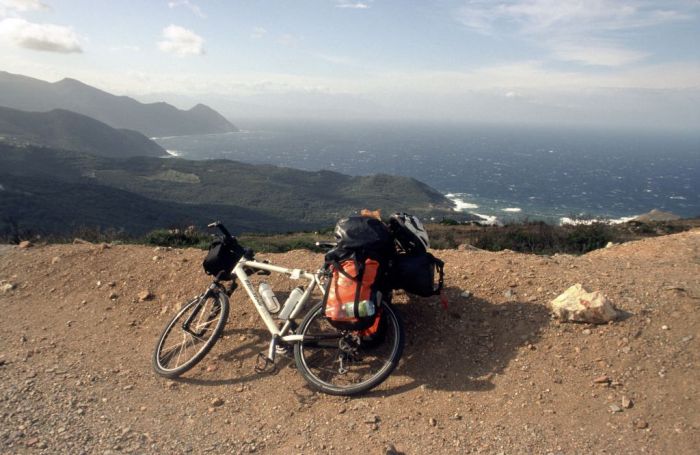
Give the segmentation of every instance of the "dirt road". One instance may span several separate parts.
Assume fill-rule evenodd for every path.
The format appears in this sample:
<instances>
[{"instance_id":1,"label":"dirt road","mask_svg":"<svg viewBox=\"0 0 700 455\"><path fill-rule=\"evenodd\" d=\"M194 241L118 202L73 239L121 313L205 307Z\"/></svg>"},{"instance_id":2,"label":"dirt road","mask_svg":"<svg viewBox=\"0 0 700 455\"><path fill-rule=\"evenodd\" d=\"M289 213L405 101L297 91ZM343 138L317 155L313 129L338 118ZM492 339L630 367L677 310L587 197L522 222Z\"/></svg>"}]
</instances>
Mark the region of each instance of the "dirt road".
<instances>
[{"instance_id":1,"label":"dirt road","mask_svg":"<svg viewBox=\"0 0 700 455\"><path fill-rule=\"evenodd\" d=\"M163 380L152 373L149 359L158 334L179 303L201 291L208 282L199 267L203 253L197 250L167 250L138 246L62 245L0 248L0 414L0 442L3 453L349 453L382 454L392 448L398 453L694 453L700 445L700 358L698 348L700 316L700 229L690 232L615 246L579 257L560 255L551 257L477 251L435 251L446 263L449 310L445 312L435 300L396 294L395 301L405 320L407 343L402 362L391 379L371 393L353 400L313 393L288 360L282 360L275 375L254 374L254 356L267 347L266 331L242 293L232 296L232 311L224 337L201 364L178 381ZM606 294L629 318L611 325L560 324L550 318L546 303L577 281ZM258 255L275 263L316 270L322 256L300 250L289 253ZM271 279L275 291L289 291L295 283ZM138 293L148 290L155 298L139 302Z\"/></svg>"}]
</instances>

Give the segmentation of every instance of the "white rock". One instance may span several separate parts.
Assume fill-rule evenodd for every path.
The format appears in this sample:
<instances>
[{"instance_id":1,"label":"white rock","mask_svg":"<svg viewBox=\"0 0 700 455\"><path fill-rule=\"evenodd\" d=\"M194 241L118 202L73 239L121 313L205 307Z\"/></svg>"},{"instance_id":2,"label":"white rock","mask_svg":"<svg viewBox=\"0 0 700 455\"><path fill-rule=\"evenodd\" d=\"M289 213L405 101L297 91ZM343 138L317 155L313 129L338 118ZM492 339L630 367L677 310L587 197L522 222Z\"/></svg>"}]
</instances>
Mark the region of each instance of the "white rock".
<instances>
[{"instance_id":1,"label":"white rock","mask_svg":"<svg viewBox=\"0 0 700 455\"><path fill-rule=\"evenodd\" d=\"M571 321L601 324L614 320L618 317L617 311L607 297L598 291L591 292L586 289L578 282L549 303L553 312L556 317L563 321Z\"/></svg>"},{"instance_id":2,"label":"white rock","mask_svg":"<svg viewBox=\"0 0 700 455\"><path fill-rule=\"evenodd\" d=\"M0 286L0 292L2 293L6 293L13 290L15 287L16 286L12 283L5 283Z\"/></svg>"},{"instance_id":3,"label":"white rock","mask_svg":"<svg viewBox=\"0 0 700 455\"><path fill-rule=\"evenodd\" d=\"M464 291L461 293L461 297L465 298L469 298L471 296L471 292L469 291Z\"/></svg>"}]
</instances>

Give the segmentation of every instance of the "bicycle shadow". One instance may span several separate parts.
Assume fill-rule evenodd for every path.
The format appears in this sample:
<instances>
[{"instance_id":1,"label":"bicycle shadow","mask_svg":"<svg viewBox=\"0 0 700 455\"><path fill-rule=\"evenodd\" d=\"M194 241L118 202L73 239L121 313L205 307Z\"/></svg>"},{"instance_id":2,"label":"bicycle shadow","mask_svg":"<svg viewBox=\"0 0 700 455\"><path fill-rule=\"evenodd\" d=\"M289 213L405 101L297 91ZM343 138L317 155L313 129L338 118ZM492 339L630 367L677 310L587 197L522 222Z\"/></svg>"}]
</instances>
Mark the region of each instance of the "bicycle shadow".
<instances>
[{"instance_id":1,"label":"bicycle shadow","mask_svg":"<svg viewBox=\"0 0 700 455\"><path fill-rule=\"evenodd\" d=\"M396 295L394 301L403 317L406 336L406 342L401 363L392 375L409 379L408 383L371 392L370 395L390 395L402 393L423 385L432 389L450 391L486 391L494 388L493 376L502 374L512 360L518 355L518 351L529 346L535 347L540 338L540 331L550 323L549 310L541 303L513 300L501 303L474 296L467 298L461 296L462 290L454 286L443 290L449 301L448 310L442 308L437 297L425 298Z\"/></svg>"},{"instance_id":2,"label":"bicycle shadow","mask_svg":"<svg viewBox=\"0 0 700 455\"><path fill-rule=\"evenodd\" d=\"M227 327L222 334L224 340L217 343L218 351L224 346L225 350L216 354L212 360L228 371L244 372L249 367L249 373L223 378L202 377L202 373L196 373L197 377L181 377L174 380L183 383L208 386L241 384L258 380L265 376L276 374L294 362L290 355L277 354L274 370L261 373L255 372L251 363L251 359L255 359L260 352L267 352L270 340L270 333L264 329L240 327Z\"/></svg>"}]
</instances>

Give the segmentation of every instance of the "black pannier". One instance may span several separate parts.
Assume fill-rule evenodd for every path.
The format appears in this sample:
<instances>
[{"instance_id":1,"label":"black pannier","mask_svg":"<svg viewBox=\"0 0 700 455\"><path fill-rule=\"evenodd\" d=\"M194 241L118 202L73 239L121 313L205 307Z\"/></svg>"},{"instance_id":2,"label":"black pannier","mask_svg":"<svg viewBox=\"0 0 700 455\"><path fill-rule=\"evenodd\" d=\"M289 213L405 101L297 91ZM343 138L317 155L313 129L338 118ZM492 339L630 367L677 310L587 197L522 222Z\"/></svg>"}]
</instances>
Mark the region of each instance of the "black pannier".
<instances>
[{"instance_id":1,"label":"black pannier","mask_svg":"<svg viewBox=\"0 0 700 455\"><path fill-rule=\"evenodd\" d=\"M338 249L342 250L359 251L375 256L379 256L383 258L389 257L393 252L393 240L391 235L385 224L379 220L374 218L358 216L341 219L336 225L334 233L338 243Z\"/></svg>"},{"instance_id":2,"label":"black pannier","mask_svg":"<svg viewBox=\"0 0 700 455\"><path fill-rule=\"evenodd\" d=\"M231 278L230 272L238 261L243 257L244 251L236 240L218 239L211 243L208 253L203 262L203 268L208 275L218 276L222 272L223 272L219 279L227 280Z\"/></svg>"},{"instance_id":3,"label":"black pannier","mask_svg":"<svg viewBox=\"0 0 700 455\"><path fill-rule=\"evenodd\" d=\"M427 297L440 294L444 283L444 262L436 258L431 253L426 253L414 255L397 255L394 260L391 272L391 281L393 289L402 289L409 293L424 297ZM437 273L437 283L436 280L436 271Z\"/></svg>"}]
</instances>

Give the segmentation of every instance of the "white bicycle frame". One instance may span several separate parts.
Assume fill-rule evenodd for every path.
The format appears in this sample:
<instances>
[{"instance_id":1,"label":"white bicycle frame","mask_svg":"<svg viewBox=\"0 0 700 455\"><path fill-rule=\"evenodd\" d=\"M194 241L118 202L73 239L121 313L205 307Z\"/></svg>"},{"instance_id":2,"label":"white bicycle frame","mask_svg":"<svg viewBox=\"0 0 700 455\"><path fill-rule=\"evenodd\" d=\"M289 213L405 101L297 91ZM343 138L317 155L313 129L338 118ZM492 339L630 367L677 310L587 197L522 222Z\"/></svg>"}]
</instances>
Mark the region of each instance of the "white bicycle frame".
<instances>
[{"instance_id":1,"label":"white bicycle frame","mask_svg":"<svg viewBox=\"0 0 700 455\"><path fill-rule=\"evenodd\" d=\"M320 281L320 270L314 274L301 269L291 269L261 262L241 258L232 271L247 293L272 336L268 353L268 359L274 362L275 354L275 347L280 340L287 343L294 343L303 340L303 335L289 334L293 322L298 316L304 306L309 300L317 286L323 294L324 289ZM263 302L261 297L251 283L246 268L288 275L291 280L308 280L308 284L303 294L285 321L279 326Z\"/></svg>"}]
</instances>

